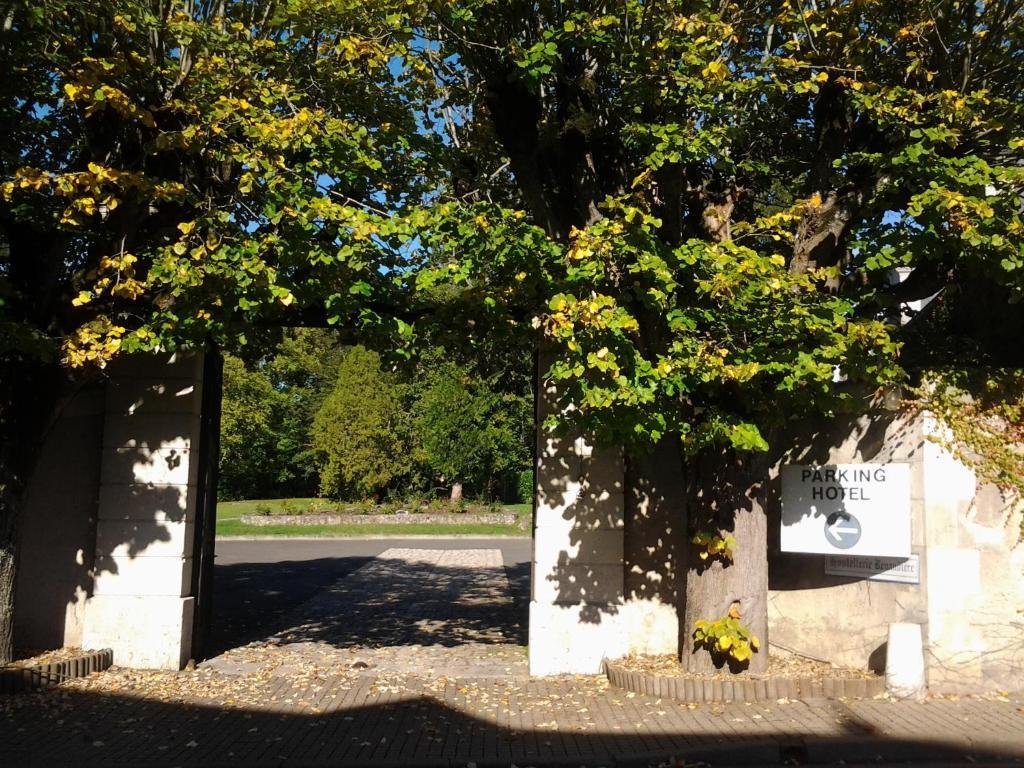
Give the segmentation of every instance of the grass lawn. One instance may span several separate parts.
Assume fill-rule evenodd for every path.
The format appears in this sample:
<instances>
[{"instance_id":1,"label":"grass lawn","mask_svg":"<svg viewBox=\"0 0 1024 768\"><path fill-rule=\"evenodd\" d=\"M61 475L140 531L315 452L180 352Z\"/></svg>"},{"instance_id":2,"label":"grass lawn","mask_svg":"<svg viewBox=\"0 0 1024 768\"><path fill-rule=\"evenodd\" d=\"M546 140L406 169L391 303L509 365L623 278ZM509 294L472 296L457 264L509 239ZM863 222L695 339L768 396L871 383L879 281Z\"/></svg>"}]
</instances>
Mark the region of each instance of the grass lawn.
<instances>
[{"instance_id":1,"label":"grass lawn","mask_svg":"<svg viewBox=\"0 0 1024 768\"><path fill-rule=\"evenodd\" d=\"M328 510L331 505L327 500L294 498L274 500L254 500L219 502L217 508L217 535L222 537L241 536L261 536L374 537L389 537L447 535L484 536L490 535L529 536L530 504L508 504L503 509L516 512L520 525L479 524L475 523L445 525L424 523L411 523L396 525L280 525L252 526L243 524L240 520L241 515L256 513L256 506L269 507L275 512L281 511L286 504L296 510L306 508L315 501Z\"/></svg>"}]
</instances>

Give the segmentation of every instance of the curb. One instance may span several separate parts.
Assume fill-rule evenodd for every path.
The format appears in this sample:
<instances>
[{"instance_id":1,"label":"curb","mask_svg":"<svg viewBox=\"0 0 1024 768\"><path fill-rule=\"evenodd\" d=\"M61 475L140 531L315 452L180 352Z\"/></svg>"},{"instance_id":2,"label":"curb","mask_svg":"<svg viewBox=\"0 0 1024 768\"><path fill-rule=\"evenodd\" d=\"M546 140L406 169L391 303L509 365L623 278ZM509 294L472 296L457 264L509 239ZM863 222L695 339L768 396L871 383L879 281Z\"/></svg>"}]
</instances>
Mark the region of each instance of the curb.
<instances>
[{"instance_id":1,"label":"curb","mask_svg":"<svg viewBox=\"0 0 1024 768\"><path fill-rule=\"evenodd\" d=\"M871 678L829 678L819 681L808 678L776 678L756 680L714 680L671 677L628 671L610 662L605 662L605 671L611 685L631 692L690 703L714 703L774 701L781 698L797 699L818 698L871 698L885 692L885 679L881 677Z\"/></svg>"},{"instance_id":2,"label":"curb","mask_svg":"<svg viewBox=\"0 0 1024 768\"><path fill-rule=\"evenodd\" d=\"M56 685L67 680L86 676L92 673L105 670L113 664L112 649L88 652L78 657L60 662L17 668L0 669L0 693L16 693Z\"/></svg>"}]
</instances>

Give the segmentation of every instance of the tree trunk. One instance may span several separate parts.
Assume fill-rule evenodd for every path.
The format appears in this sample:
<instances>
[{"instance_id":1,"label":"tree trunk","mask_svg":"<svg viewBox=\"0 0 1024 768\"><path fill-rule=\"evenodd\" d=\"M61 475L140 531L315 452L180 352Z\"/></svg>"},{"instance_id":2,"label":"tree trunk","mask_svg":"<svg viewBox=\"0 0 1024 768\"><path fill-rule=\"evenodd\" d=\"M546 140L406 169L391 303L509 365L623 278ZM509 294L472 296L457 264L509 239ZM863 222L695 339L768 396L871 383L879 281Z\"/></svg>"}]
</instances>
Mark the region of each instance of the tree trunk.
<instances>
[{"instance_id":1,"label":"tree trunk","mask_svg":"<svg viewBox=\"0 0 1024 768\"><path fill-rule=\"evenodd\" d=\"M722 665L722 659L716 660L705 647L695 647L693 632L697 620L716 621L728 615L733 607L737 610L742 624L758 638L760 646L747 665L734 666L733 671L765 672L768 659L767 596L768 589L767 524L765 512L769 461L762 455L738 455L730 450L712 452L694 460L688 474L688 512L691 536L699 532L710 534L731 534L736 540L732 560L712 556L705 560L699 559L697 546L693 546L686 576L683 651L684 664L690 672L710 672Z\"/></svg>"},{"instance_id":2,"label":"tree trunk","mask_svg":"<svg viewBox=\"0 0 1024 768\"><path fill-rule=\"evenodd\" d=\"M463 483L460 481L456 481L452 483L450 498L450 502L458 502L462 500L463 496Z\"/></svg>"},{"instance_id":3,"label":"tree trunk","mask_svg":"<svg viewBox=\"0 0 1024 768\"><path fill-rule=\"evenodd\" d=\"M14 605L17 553L17 528L19 495L4 478L0 492L0 665L9 663L13 659L14 649L13 640L14 618Z\"/></svg>"}]
</instances>

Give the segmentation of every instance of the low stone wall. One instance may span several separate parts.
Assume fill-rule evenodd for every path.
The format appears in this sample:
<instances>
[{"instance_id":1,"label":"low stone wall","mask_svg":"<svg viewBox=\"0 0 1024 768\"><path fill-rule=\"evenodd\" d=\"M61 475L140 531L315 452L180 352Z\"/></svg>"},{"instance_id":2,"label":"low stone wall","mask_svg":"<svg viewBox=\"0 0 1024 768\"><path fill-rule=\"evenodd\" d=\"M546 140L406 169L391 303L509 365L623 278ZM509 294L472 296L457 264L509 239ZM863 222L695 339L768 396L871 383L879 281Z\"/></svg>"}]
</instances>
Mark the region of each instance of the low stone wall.
<instances>
[{"instance_id":1,"label":"low stone wall","mask_svg":"<svg viewBox=\"0 0 1024 768\"><path fill-rule=\"evenodd\" d=\"M885 693L885 681L883 677L868 677L858 676L819 679L780 677L732 680L700 679L675 676L666 676L640 671L631 671L606 661L606 675L613 686L637 693L687 702L743 702L774 701L781 698L869 698Z\"/></svg>"},{"instance_id":2,"label":"low stone wall","mask_svg":"<svg viewBox=\"0 0 1024 768\"><path fill-rule=\"evenodd\" d=\"M295 515L241 515L240 520L243 524L261 527L275 525L314 526L325 525L399 525L418 524L457 525L475 524L514 525L518 520L514 513L499 512L485 514L455 513L369 514L317 514Z\"/></svg>"}]
</instances>

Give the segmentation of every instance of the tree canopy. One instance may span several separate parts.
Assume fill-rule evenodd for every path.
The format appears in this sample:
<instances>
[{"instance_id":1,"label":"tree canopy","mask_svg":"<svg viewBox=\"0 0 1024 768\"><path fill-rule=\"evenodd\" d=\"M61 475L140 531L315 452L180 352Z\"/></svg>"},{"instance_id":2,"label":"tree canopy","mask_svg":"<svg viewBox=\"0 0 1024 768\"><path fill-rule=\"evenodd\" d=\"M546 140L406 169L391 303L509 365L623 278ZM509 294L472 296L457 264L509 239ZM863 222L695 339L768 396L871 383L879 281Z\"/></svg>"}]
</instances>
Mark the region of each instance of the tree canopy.
<instances>
[{"instance_id":1,"label":"tree canopy","mask_svg":"<svg viewBox=\"0 0 1024 768\"><path fill-rule=\"evenodd\" d=\"M315 495L320 481L318 462L311 437L314 419L324 400L336 386L343 352L331 335L319 329L288 329L280 344L248 366L239 358L229 354L224 355L222 411L220 434L220 470L218 480L218 496L225 499L304 497Z\"/></svg>"},{"instance_id":2,"label":"tree canopy","mask_svg":"<svg viewBox=\"0 0 1024 768\"><path fill-rule=\"evenodd\" d=\"M912 366L1022 365L1024 266L1024 8L1012 0L766 0L638 0L547 2L512 0L103 0L91 4L46 0L6 4L0 38L0 128L7 139L0 149L0 361L5 372L60 358L67 367L92 368L122 353L216 343L228 349L259 343L282 324L326 324L395 355L458 336L450 351L492 365L544 343L561 399L560 415L612 442L650 444L670 435L691 455L724 445L738 451L761 450L786 420L859 407L873 390L901 381ZM28 395L5 373L2 396L4 443L41 433L14 404ZM4 452L5 489L23 487L22 456ZM908 311L906 303L935 297L924 311Z\"/></svg>"},{"instance_id":3,"label":"tree canopy","mask_svg":"<svg viewBox=\"0 0 1024 768\"><path fill-rule=\"evenodd\" d=\"M407 366L385 366L378 354L363 347L340 347L333 332L321 329L289 329L281 343L249 364L231 354L224 354L223 388L218 489L219 498L264 498L325 496L360 501L375 495L408 498L432 494L457 482L465 484L467 493L477 497L530 500L530 489L520 498L519 475L528 471L533 417L529 379L522 371L531 361L522 359L500 386L470 367L451 362L445 349L431 349Z\"/></svg>"},{"instance_id":4,"label":"tree canopy","mask_svg":"<svg viewBox=\"0 0 1024 768\"><path fill-rule=\"evenodd\" d=\"M532 401L522 393L496 391L487 381L452 363L440 363L428 370L414 406L417 445L428 467L448 485L465 483L492 498L498 493L497 483L504 477L523 471L529 466L532 422Z\"/></svg>"},{"instance_id":5,"label":"tree canopy","mask_svg":"<svg viewBox=\"0 0 1024 768\"><path fill-rule=\"evenodd\" d=\"M829 411L850 397L848 381L883 386L899 377L900 343L891 307L939 292L969 296L978 284L1009 301L1021 293L1021 8L1013 2L919 2L727 3L621 1L616 3L380 2L108 2L88 10L67 1L11 7L4 39L3 115L13 138L2 151L6 354L37 353L55 340L69 366L100 362L117 353L215 340L234 347L287 320L330 324L369 336L382 331L392 347L468 328L467 353L532 340L531 320L558 352L552 370L576 419L617 440L681 434L694 446L723 441L741 449L764 448L763 428L797 407ZM47 253L45 277L25 264ZM896 266L911 276L894 284Z\"/></svg>"}]
</instances>

